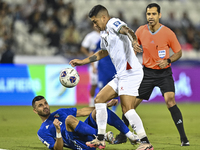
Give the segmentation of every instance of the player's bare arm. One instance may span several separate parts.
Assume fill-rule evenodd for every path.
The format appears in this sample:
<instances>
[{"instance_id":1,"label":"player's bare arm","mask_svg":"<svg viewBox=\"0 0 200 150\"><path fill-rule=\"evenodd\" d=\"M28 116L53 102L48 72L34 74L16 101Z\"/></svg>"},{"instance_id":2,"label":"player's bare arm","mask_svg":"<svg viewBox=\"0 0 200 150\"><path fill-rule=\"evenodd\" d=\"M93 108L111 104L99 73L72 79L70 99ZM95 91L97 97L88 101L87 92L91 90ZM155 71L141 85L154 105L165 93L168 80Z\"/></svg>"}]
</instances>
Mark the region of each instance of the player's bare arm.
<instances>
[{"instance_id":1,"label":"player's bare arm","mask_svg":"<svg viewBox=\"0 0 200 150\"><path fill-rule=\"evenodd\" d=\"M182 50L178 51L180 52L175 53L170 57L169 58L171 62L171 63L176 61L181 58L182 54ZM169 66L169 63L167 59L163 59L165 60L161 60L157 61L157 65L162 69L166 67L168 64Z\"/></svg>"},{"instance_id":2,"label":"player's bare arm","mask_svg":"<svg viewBox=\"0 0 200 150\"><path fill-rule=\"evenodd\" d=\"M60 136L56 138L56 141L54 145L54 150L63 150L63 141L62 136ZM56 134L61 134L60 121L57 119L55 119L53 123L56 129Z\"/></svg>"},{"instance_id":3,"label":"player's bare arm","mask_svg":"<svg viewBox=\"0 0 200 150\"><path fill-rule=\"evenodd\" d=\"M79 66L94 62L99 60L107 56L108 56L108 52L105 50L100 50L98 51L91 56L86 58L82 60L78 59L74 59L69 62L69 63L72 67Z\"/></svg>"},{"instance_id":4,"label":"player's bare arm","mask_svg":"<svg viewBox=\"0 0 200 150\"><path fill-rule=\"evenodd\" d=\"M140 52L138 53L142 52L142 49L141 49L139 44L138 44L136 35L135 35L134 31L129 28L125 26L122 26L122 27L119 32L119 33L127 35L132 43L132 45L134 49L135 52Z\"/></svg>"}]
</instances>

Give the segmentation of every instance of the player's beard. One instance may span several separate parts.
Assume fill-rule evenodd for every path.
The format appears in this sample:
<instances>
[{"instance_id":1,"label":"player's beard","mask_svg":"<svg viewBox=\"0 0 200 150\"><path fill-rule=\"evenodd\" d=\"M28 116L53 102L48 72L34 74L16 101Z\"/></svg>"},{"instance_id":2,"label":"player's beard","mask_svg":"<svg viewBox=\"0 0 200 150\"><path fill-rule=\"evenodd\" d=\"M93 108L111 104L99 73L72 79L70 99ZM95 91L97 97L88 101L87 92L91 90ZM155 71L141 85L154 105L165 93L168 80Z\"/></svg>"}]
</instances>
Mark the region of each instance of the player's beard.
<instances>
[{"instance_id":1,"label":"player's beard","mask_svg":"<svg viewBox=\"0 0 200 150\"><path fill-rule=\"evenodd\" d=\"M45 109L42 110L44 111L40 111L39 110L38 115L44 117L48 117L50 114L50 109L49 108L45 108Z\"/></svg>"}]
</instances>

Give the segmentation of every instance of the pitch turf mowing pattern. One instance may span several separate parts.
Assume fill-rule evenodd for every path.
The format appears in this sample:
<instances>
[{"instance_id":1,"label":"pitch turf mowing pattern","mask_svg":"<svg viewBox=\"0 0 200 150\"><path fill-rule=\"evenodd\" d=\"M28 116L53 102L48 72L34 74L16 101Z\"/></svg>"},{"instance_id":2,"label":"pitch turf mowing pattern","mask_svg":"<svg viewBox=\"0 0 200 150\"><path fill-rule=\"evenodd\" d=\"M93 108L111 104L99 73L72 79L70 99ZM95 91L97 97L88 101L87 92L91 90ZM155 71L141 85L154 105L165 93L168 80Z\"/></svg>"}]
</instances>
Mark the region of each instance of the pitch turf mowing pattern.
<instances>
[{"instance_id":1,"label":"pitch turf mowing pattern","mask_svg":"<svg viewBox=\"0 0 200 150\"><path fill-rule=\"evenodd\" d=\"M170 113L167 109L165 104L161 104L143 103L136 110L142 119L145 129L150 141L154 147L155 150L200 150L200 103L193 104L189 103L179 103L178 106L182 112L185 129L191 146L187 147L181 147L178 132L171 117ZM47 149L39 140L37 136L37 130L39 129L41 122L40 118L33 112L31 106L0 106L0 149L19 150L43 150ZM128 140L126 144L112 145L107 144L105 149L112 150L126 150L137 149L131 145ZM117 130L110 126L108 126L107 131L111 130L115 135L119 133ZM121 119L121 109L122 108L118 107L117 112ZM57 107L50 106L52 112L61 107ZM78 119L84 120L85 118L83 117ZM76 106L80 108L84 106Z\"/></svg>"}]
</instances>

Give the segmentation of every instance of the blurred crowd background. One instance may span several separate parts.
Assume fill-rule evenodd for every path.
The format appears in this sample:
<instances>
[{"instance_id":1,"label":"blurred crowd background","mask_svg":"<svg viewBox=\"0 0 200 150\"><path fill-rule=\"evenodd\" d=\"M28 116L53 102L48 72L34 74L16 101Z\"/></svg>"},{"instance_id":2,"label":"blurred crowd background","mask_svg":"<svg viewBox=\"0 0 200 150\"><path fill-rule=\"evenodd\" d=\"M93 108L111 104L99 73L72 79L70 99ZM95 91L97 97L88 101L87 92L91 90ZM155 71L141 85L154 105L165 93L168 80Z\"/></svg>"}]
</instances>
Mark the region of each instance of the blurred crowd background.
<instances>
[{"instance_id":1,"label":"blurred crowd background","mask_svg":"<svg viewBox=\"0 0 200 150\"><path fill-rule=\"evenodd\" d=\"M147 0L0 0L0 49L1 63L14 63L14 57L19 55L30 56L61 56L67 59L86 57L80 52L80 45L85 35L92 30L92 25L88 17L88 13L94 5L101 4L105 6L113 17L117 17L126 22L130 28L131 28L135 31L139 26L146 23L145 14L145 9L148 4L152 2L157 2L161 7L162 18L160 22L172 29L175 33L183 49L183 57L180 59L191 60L198 60L200 56L200 19L199 14L200 4L200 0L159 0L155 1Z\"/></svg>"}]
</instances>

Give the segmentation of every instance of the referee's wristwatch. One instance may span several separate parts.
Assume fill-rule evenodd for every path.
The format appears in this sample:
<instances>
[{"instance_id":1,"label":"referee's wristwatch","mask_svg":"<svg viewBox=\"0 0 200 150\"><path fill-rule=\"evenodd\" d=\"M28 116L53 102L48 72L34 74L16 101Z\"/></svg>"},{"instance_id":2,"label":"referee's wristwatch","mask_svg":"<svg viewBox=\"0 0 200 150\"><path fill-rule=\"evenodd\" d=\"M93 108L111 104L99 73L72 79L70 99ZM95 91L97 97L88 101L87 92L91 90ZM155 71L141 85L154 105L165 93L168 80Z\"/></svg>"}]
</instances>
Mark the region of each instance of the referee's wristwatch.
<instances>
[{"instance_id":1,"label":"referee's wristwatch","mask_svg":"<svg viewBox=\"0 0 200 150\"><path fill-rule=\"evenodd\" d=\"M168 58L167 61L169 65L171 63L171 59Z\"/></svg>"}]
</instances>

